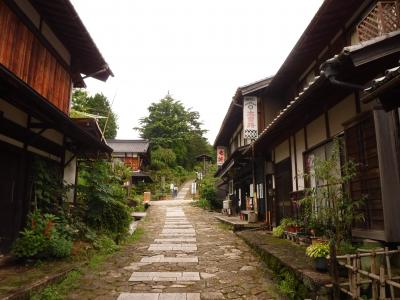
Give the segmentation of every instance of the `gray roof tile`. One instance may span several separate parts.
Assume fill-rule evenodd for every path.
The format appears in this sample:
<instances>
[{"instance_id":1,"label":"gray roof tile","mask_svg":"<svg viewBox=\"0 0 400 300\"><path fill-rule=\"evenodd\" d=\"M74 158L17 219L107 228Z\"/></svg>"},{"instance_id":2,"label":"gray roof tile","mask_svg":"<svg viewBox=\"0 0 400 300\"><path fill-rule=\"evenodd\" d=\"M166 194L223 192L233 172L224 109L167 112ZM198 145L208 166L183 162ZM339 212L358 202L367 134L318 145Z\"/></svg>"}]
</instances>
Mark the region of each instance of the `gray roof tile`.
<instances>
[{"instance_id":1,"label":"gray roof tile","mask_svg":"<svg viewBox=\"0 0 400 300\"><path fill-rule=\"evenodd\" d=\"M149 141L147 140L123 140L113 139L109 139L108 138L107 143L113 150L114 155L115 154L120 153L145 153L148 151L149 145Z\"/></svg>"}]
</instances>

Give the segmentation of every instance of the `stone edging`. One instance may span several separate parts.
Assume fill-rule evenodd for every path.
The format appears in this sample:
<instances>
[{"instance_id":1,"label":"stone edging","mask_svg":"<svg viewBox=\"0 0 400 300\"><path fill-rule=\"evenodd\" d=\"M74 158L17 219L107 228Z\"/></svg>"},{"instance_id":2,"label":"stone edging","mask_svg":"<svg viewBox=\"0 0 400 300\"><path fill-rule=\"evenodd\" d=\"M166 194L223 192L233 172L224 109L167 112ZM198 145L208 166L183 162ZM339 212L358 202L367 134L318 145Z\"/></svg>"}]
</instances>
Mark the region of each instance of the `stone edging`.
<instances>
[{"instance_id":1,"label":"stone edging","mask_svg":"<svg viewBox=\"0 0 400 300\"><path fill-rule=\"evenodd\" d=\"M53 284L58 283L65 279L68 274L69 273L80 268L80 267L86 263L82 263L84 264L79 264L69 268L68 269L58 273L50 276L46 276L43 278L29 285L19 289L15 290L9 295L0 299L2 300L22 300L29 299L32 293L40 290L44 288L49 285Z\"/></svg>"},{"instance_id":2,"label":"stone edging","mask_svg":"<svg viewBox=\"0 0 400 300\"><path fill-rule=\"evenodd\" d=\"M268 268L276 274L276 269L284 269L288 270L296 276L300 283L304 285L307 289L309 293L311 298L325 299L329 299L330 292L325 286L326 282L319 282L315 281L312 277L308 276L308 270L301 270L294 268L286 261L284 261L263 247L262 248L262 244L257 243L248 238L239 232L234 233L240 238L256 252L261 258Z\"/></svg>"}]
</instances>

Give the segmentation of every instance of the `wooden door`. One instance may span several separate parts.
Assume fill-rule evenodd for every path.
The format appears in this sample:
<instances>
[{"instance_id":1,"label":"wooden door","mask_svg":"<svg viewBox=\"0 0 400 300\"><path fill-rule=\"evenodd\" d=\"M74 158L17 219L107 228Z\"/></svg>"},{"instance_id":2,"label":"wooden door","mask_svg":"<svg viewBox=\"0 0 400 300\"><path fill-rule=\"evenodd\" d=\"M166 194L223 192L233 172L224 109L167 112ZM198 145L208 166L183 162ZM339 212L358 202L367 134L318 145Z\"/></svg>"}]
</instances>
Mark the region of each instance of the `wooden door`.
<instances>
[{"instance_id":1,"label":"wooden door","mask_svg":"<svg viewBox=\"0 0 400 300\"><path fill-rule=\"evenodd\" d=\"M7 150L0 149L0 224L0 252L7 252L10 248L19 231L19 221L17 222L18 217L19 197L20 188L19 187L19 174L21 158L21 154Z\"/></svg>"},{"instance_id":2,"label":"wooden door","mask_svg":"<svg viewBox=\"0 0 400 300\"><path fill-rule=\"evenodd\" d=\"M276 199L275 212L276 216L275 220L277 225L279 225L281 219L287 217L292 217L292 209L290 197L290 193L292 189L291 170L291 164L290 157L280 162L275 165L275 189Z\"/></svg>"}]
</instances>

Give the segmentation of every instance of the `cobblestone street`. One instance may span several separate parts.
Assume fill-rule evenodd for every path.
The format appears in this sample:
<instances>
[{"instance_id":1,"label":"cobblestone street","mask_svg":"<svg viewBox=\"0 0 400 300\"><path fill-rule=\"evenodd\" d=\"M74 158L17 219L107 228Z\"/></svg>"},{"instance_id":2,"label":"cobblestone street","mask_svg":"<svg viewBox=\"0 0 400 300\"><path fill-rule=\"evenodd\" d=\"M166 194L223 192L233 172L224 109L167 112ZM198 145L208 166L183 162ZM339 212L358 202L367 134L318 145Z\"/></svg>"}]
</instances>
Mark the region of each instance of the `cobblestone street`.
<instances>
[{"instance_id":1,"label":"cobblestone street","mask_svg":"<svg viewBox=\"0 0 400 300\"><path fill-rule=\"evenodd\" d=\"M176 200L153 202L149 211L145 222L141 225L144 229L144 234L138 241L112 257L96 273L84 276L78 289L74 290L69 296L70 299L111 299L126 300L185 299L189 300L206 299L272 299L269 291L273 284L263 272L259 259L244 242L231 232L227 230L216 221L212 214L191 205L190 201L182 200L188 189L183 187Z\"/></svg>"}]
</instances>

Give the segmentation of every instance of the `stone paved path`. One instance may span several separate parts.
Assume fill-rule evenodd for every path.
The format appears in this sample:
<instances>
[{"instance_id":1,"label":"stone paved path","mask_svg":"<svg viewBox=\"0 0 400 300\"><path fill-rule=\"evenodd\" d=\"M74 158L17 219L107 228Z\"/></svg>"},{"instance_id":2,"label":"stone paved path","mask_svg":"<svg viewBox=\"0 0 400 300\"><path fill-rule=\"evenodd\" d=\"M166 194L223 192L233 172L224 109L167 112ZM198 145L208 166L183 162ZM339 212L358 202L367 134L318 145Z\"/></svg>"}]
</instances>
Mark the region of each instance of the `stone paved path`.
<instances>
[{"instance_id":1,"label":"stone paved path","mask_svg":"<svg viewBox=\"0 0 400 300\"><path fill-rule=\"evenodd\" d=\"M185 187L179 193L176 200L152 202L146 221L142 224L145 234L138 242L109 259L98 273L86 275L82 280L80 288L75 290L69 295L68 299L107 299L130 300L189 300L212 299L272 299L267 290L273 285L262 271L261 263L244 242L231 232L223 228L215 219L212 214L190 205L190 201L184 199L189 187Z\"/></svg>"}]
</instances>

